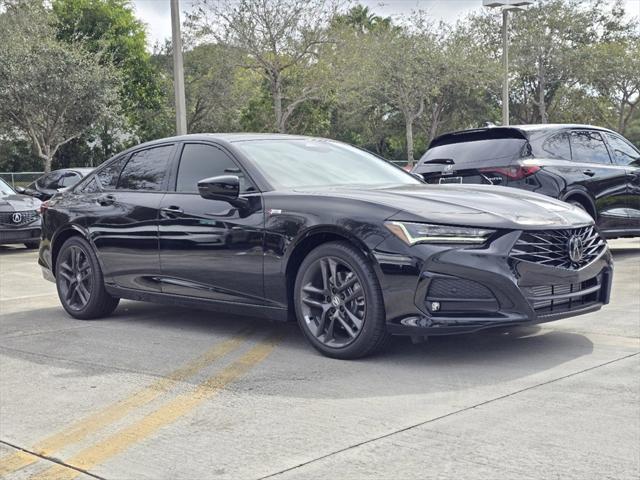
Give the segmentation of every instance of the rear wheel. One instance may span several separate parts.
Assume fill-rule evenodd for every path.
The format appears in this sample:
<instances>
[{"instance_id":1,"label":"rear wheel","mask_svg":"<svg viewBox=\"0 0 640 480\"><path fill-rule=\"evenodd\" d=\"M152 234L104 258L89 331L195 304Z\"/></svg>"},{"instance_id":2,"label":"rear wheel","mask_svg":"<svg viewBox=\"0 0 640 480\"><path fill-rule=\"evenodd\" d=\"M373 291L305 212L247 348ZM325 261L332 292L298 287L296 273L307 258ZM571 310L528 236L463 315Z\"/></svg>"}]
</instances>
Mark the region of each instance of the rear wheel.
<instances>
[{"instance_id":1,"label":"rear wheel","mask_svg":"<svg viewBox=\"0 0 640 480\"><path fill-rule=\"evenodd\" d=\"M567 202L570 203L570 204L579 208L587 213L591 216L593 217L593 215L589 211L581 202L577 200L572 199Z\"/></svg>"},{"instance_id":2,"label":"rear wheel","mask_svg":"<svg viewBox=\"0 0 640 480\"><path fill-rule=\"evenodd\" d=\"M91 319L106 316L113 312L118 305L119 299L113 297L106 292L102 273L98 260L89 243L81 237L72 237L65 242L61 248L56 264L56 283L59 298L64 308L71 316L81 319Z\"/></svg>"},{"instance_id":3,"label":"rear wheel","mask_svg":"<svg viewBox=\"0 0 640 480\"><path fill-rule=\"evenodd\" d=\"M345 242L333 242L316 247L302 262L296 279L294 297L297 319L302 330L309 342L323 354L334 358L353 359L371 354L381 349L386 343L389 337L385 327L385 313L381 289L370 262L359 250Z\"/></svg>"}]
</instances>

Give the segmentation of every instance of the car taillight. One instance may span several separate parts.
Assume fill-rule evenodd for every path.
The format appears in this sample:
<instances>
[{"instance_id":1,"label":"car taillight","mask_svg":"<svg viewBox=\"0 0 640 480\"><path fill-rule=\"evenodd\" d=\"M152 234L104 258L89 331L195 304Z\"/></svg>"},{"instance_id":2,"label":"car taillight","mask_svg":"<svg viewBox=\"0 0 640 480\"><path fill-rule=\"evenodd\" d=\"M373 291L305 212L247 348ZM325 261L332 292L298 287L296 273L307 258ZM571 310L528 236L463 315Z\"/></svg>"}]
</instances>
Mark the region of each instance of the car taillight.
<instances>
[{"instance_id":1,"label":"car taillight","mask_svg":"<svg viewBox=\"0 0 640 480\"><path fill-rule=\"evenodd\" d=\"M41 216L44 215L44 214L49 207L49 201L45 201L43 202L42 202L38 210L38 211Z\"/></svg>"},{"instance_id":2,"label":"car taillight","mask_svg":"<svg viewBox=\"0 0 640 480\"><path fill-rule=\"evenodd\" d=\"M480 169L479 171L483 173L500 174L506 177L511 180L518 180L523 179L537 172L542 168L536 165L523 166L525 165L515 165L517 166L501 167L493 167Z\"/></svg>"}]
</instances>

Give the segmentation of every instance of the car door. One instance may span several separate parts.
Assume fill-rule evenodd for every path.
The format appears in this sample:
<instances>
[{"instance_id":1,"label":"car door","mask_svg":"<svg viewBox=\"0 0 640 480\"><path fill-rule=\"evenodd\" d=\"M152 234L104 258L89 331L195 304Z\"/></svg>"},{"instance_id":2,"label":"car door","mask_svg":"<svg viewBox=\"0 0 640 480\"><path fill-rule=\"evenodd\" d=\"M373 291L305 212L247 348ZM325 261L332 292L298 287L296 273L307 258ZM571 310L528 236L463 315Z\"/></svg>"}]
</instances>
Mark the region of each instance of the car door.
<instances>
[{"instance_id":1,"label":"car door","mask_svg":"<svg viewBox=\"0 0 640 480\"><path fill-rule=\"evenodd\" d=\"M614 230L627 227L626 198L627 181L625 168L612 163L603 137L599 131L581 129L571 131L570 138L573 168L576 172L577 179L576 183L584 187L595 201L598 225L603 230Z\"/></svg>"},{"instance_id":2,"label":"car door","mask_svg":"<svg viewBox=\"0 0 640 480\"><path fill-rule=\"evenodd\" d=\"M625 168L627 184L626 197L627 214L629 218L629 224L632 229L640 229L640 151L619 135L613 133L607 132L605 136L607 140L611 154L615 164Z\"/></svg>"},{"instance_id":3,"label":"car door","mask_svg":"<svg viewBox=\"0 0 640 480\"><path fill-rule=\"evenodd\" d=\"M162 275L162 292L219 301L262 305L264 296L263 279L264 212L261 195L232 156L222 148L213 144L197 143L184 143L175 175L175 191L167 193L162 200L160 208L160 259ZM250 207L242 211L224 201L205 199L198 194L197 181L221 175L238 175L241 181L241 196L249 200Z\"/></svg>"},{"instance_id":4,"label":"car door","mask_svg":"<svg viewBox=\"0 0 640 480\"><path fill-rule=\"evenodd\" d=\"M169 178L168 172L175 149L175 144L164 144L139 150L119 158L98 172L95 178L99 184L99 191L88 195L92 200L88 229L101 261L106 280L120 287L139 290L161 291L158 280L160 272L158 245L158 223L160 202L166 191Z\"/></svg>"}]
</instances>

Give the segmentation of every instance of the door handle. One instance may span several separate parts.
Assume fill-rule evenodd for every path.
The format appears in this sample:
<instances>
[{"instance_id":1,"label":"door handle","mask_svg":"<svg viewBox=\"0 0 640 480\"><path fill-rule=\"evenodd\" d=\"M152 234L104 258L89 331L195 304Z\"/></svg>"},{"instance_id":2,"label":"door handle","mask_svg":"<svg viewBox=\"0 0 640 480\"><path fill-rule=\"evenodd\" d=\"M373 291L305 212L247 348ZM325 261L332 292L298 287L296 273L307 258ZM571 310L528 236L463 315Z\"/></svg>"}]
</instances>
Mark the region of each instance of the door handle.
<instances>
[{"instance_id":1,"label":"door handle","mask_svg":"<svg viewBox=\"0 0 640 480\"><path fill-rule=\"evenodd\" d=\"M595 173L594 171L590 169L585 169L587 170L583 170L583 174L584 174L591 177L595 175Z\"/></svg>"},{"instance_id":2,"label":"door handle","mask_svg":"<svg viewBox=\"0 0 640 480\"><path fill-rule=\"evenodd\" d=\"M184 212L183 211L180 207L176 206L167 206L169 207L165 207L161 208L161 214L166 218L174 218L182 214Z\"/></svg>"},{"instance_id":3,"label":"door handle","mask_svg":"<svg viewBox=\"0 0 640 480\"><path fill-rule=\"evenodd\" d=\"M114 195L110 194L106 194L98 198L97 201L100 205L105 206L112 205L115 201L116 199Z\"/></svg>"}]
</instances>

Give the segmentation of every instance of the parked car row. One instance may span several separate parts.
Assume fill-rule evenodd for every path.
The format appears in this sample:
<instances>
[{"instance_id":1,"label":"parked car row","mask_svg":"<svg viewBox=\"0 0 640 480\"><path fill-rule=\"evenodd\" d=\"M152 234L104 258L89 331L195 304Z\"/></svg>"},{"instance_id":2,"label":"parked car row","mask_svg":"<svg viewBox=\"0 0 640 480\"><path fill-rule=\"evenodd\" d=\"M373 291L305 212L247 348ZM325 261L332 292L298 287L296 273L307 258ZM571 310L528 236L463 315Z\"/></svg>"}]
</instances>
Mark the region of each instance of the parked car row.
<instances>
[{"instance_id":1,"label":"parked car row","mask_svg":"<svg viewBox=\"0 0 640 480\"><path fill-rule=\"evenodd\" d=\"M37 179L26 187L16 187L16 191L21 194L32 196L43 201L50 199L53 195L73 186L92 171L94 168L69 168L56 170L44 175Z\"/></svg>"},{"instance_id":2,"label":"parked car row","mask_svg":"<svg viewBox=\"0 0 640 480\"><path fill-rule=\"evenodd\" d=\"M75 185L44 203L39 262L46 278L55 281L62 306L72 316L83 320L111 314L121 298L185 305L259 315L278 320L296 319L308 342L325 355L343 359L360 357L382 349L391 335L409 335L416 338L549 321L594 311L609 303L613 262L604 238L586 209L536 192L554 181L561 192L566 184L588 187L583 183L562 180L562 174L573 175L573 164L536 163L539 142L534 129L498 129L439 138L416 169L434 186L373 155L340 142L317 138L262 134L201 134L162 139L137 146L115 156ZM478 152L491 151L485 158L499 157L491 172L473 168L472 154L452 150L461 137L478 142ZM595 194L596 217L619 210L603 200L607 194L624 195L614 185ZM452 167L453 173L427 170L432 166ZM522 189L504 188L526 178ZM590 164L597 180L600 165ZM490 180L467 182L473 175ZM568 132L571 152L574 140Z\"/></svg>"},{"instance_id":3,"label":"parked car row","mask_svg":"<svg viewBox=\"0 0 640 480\"><path fill-rule=\"evenodd\" d=\"M42 176L26 187L17 186L15 189L0 178L0 244L23 244L28 248L37 248L40 242L41 230L40 210L41 202L50 199L53 195L73 186L92 171L92 168L73 168L56 170Z\"/></svg>"}]
</instances>

